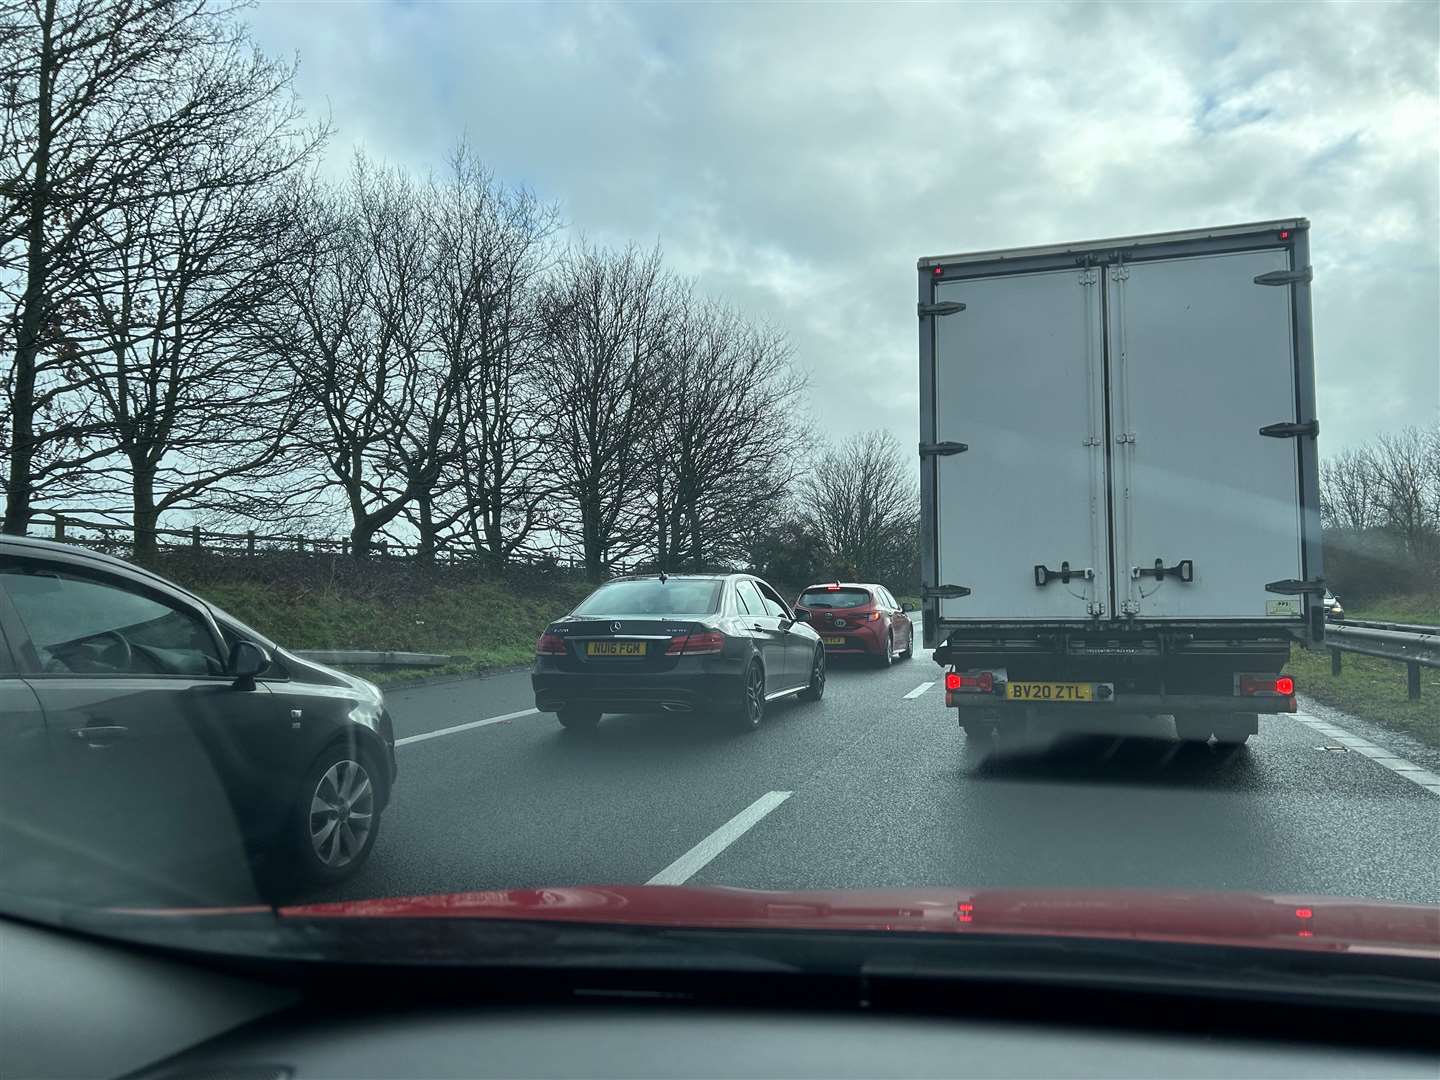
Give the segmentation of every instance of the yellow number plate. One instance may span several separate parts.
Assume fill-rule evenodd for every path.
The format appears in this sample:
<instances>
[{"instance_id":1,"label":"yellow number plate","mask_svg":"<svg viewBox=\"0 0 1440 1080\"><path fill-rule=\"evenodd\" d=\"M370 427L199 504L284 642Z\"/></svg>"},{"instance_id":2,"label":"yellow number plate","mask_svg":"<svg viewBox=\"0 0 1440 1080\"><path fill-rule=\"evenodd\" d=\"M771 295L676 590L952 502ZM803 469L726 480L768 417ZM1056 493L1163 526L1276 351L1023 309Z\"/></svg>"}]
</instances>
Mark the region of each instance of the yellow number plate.
<instances>
[{"instance_id":1,"label":"yellow number plate","mask_svg":"<svg viewBox=\"0 0 1440 1080\"><path fill-rule=\"evenodd\" d=\"M1006 685L1006 698L1014 700L1037 701L1093 701L1093 685L1088 683L1009 682Z\"/></svg>"},{"instance_id":2,"label":"yellow number plate","mask_svg":"<svg viewBox=\"0 0 1440 1080\"><path fill-rule=\"evenodd\" d=\"M846 639L842 637L823 637L821 642L825 645L830 646L842 646L846 644Z\"/></svg>"},{"instance_id":3,"label":"yellow number plate","mask_svg":"<svg viewBox=\"0 0 1440 1080\"><path fill-rule=\"evenodd\" d=\"M611 656L630 657L645 656L647 646L645 642L625 641L592 641L587 643L586 652L588 656Z\"/></svg>"}]
</instances>

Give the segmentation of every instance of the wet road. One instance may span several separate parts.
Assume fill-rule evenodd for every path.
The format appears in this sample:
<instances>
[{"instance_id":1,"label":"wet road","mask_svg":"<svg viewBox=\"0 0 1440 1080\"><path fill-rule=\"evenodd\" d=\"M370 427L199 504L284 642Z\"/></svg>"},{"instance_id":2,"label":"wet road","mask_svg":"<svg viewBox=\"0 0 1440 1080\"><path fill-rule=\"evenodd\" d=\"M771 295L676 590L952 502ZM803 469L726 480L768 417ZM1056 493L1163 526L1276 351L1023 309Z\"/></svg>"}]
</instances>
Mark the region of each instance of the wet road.
<instances>
[{"instance_id":1,"label":"wet road","mask_svg":"<svg viewBox=\"0 0 1440 1080\"><path fill-rule=\"evenodd\" d=\"M1440 901L1440 788L1423 786L1425 772L1402 773L1385 748L1334 729L1311 715L1262 718L1261 733L1240 749L1182 746L1162 717L1136 737L1062 737L1004 756L987 745L970 744L943 703L939 669L923 652L888 669L836 660L821 703L773 702L759 731L741 735L716 722L675 715L607 717L592 735L566 734L550 715L534 714L526 672L389 693L399 739L400 778L371 861L353 880L314 899L589 883L684 882L770 888L973 886L1196 888L1347 895L1425 902Z\"/></svg>"}]
</instances>

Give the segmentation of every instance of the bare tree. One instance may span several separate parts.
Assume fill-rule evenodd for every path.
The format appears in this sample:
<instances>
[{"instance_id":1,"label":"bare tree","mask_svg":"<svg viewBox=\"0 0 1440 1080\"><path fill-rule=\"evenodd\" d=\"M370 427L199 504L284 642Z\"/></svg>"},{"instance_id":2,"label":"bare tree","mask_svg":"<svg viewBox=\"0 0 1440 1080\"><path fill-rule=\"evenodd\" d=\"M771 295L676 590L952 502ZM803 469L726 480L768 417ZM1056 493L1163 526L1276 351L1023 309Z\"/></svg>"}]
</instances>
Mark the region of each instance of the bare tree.
<instances>
[{"instance_id":1,"label":"bare tree","mask_svg":"<svg viewBox=\"0 0 1440 1080\"><path fill-rule=\"evenodd\" d=\"M452 416L456 446L435 488L419 493L409 516L418 534L420 555L460 543L499 565L526 545L540 522L543 504L555 487L546 470L544 448L553 404L535 374L542 327L539 311L539 282L553 258L550 241L559 226L557 210L538 201L532 193L499 184L462 143L453 156L444 182L430 184L427 206L435 227L429 310L438 357L461 387Z\"/></svg>"},{"instance_id":2,"label":"bare tree","mask_svg":"<svg viewBox=\"0 0 1440 1080\"><path fill-rule=\"evenodd\" d=\"M1348 449L1322 462L1320 470L1322 509L1326 524L1332 528L1363 532L1382 523L1383 518L1379 500L1379 488L1372 451L1367 447Z\"/></svg>"},{"instance_id":3,"label":"bare tree","mask_svg":"<svg viewBox=\"0 0 1440 1080\"><path fill-rule=\"evenodd\" d=\"M561 264L545 298L546 337L542 352L541 377L555 404L555 427L549 446L568 514L554 526L577 545L588 577L597 581L610 567L634 554L643 545L641 503L654 474L646 458L647 430L653 420L664 358L672 285L662 270L658 248L646 254L633 246L618 252L581 246Z\"/></svg>"},{"instance_id":4,"label":"bare tree","mask_svg":"<svg viewBox=\"0 0 1440 1080\"><path fill-rule=\"evenodd\" d=\"M85 345L73 351L69 369L81 373L91 436L119 452L122 485L129 490L137 558L154 555L159 517L169 510L214 507L235 515L256 517L267 480L289 466L283 457L301 409L293 370L276 351L268 329L285 280L300 257L287 224L297 207L285 192L286 179L307 165L320 145L324 130L303 131L289 98L257 98L247 83L226 126L208 131L154 169L157 197L123 206L98 217L79 244ZM234 76L251 76L248 64Z\"/></svg>"},{"instance_id":5,"label":"bare tree","mask_svg":"<svg viewBox=\"0 0 1440 1080\"><path fill-rule=\"evenodd\" d=\"M72 337L87 260L93 258L94 229L102 217L164 195L180 196L191 189L192 178L162 168L208 134L231 129L237 105L271 98L288 84L289 72L255 53L242 27L203 0L7 0L0 9L0 90L5 96L3 211L0 221L4 294L13 309L4 333L8 359L5 386L8 415L5 531L25 532L38 488L114 450L95 444L88 416L71 408L72 393L85 379L69 365L78 346ZM167 176L168 191L157 190L156 177Z\"/></svg>"},{"instance_id":6,"label":"bare tree","mask_svg":"<svg viewBox=\"0 0 1440 1080\"><path fill-rule=\"evenodd\" d=\"M656 564L660 569L701 568L745 556L756 534L774 524L781 503L799 470L801 431L790 420L804 382L791 370L789 345L777 330L750 325L734 309L700 301L687 291L676 300L665 352L665 369L649 432L650 456L656 479L651 497Z\"/></svg>"},{"instance_id":7,"label":"bare tree","mask_svg":"<svg viewBox=\"0 0 1440 1080\"><path fill-rule=\"evenodd\" d=\"M294 312L292 359L305 387L313 414L298 436L314 455L314 488L339 490L351 515L350 544L357 559L369 555L376 535L396 521L417 498L432 494L456 452L455 413L467 372L452 365L436 343L428 305L433 297L434 222L428 215L422 190L411 177L396 168L377 166L358 154L349 185L342 190L317 189L311 199L312 255L289 289Z\"/></svg>"},{"instance_id":8,"label":"bare tree","mask_svg":"<svg viewBox=\"0 0 1440 1080\"><path fill-rule=\"evenodd\" d=\"M1434 432L1407 426L1397 432L1383 434L1377 438L1370 452L1375 487L1386 525L1402 539L1409 554L1426 562L1433 562L1440 551L1440 508L1436 499L1440 469L1440 440Z\"/></svg>"},{"instance_id":9,"label":"bare tree","mask_svg":"<svg viewBox=\"0 0 1440 1080\"><path fill-rule=\"evenodd\" d=\"M893 435L884 430L861 433L821 455L813 467L806 503L812 530L827 540L837 557L865 580L888 580L908 573L918 527L918 477Z\"/></svg>"}]
</instances>

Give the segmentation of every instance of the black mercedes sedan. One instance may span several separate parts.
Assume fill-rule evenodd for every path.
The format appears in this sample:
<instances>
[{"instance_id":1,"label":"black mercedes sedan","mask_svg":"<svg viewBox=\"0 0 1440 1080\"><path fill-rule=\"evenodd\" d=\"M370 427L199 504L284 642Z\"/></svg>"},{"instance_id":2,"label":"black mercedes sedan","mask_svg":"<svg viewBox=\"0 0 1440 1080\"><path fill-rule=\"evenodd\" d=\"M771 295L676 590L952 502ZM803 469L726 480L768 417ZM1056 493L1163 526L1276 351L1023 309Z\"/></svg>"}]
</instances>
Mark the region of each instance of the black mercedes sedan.
<instances>
[{"instance_id":1,"label":"black mercedes sedan","mask_svg":"<svg viewBox=\"0 0 1440 1080\"><path fill-rule=\"evenodd\" d=\"M196 595L138 566L71 545L0 536L0 881L39 895L71 894L112 903L172 901L231 904L342 880L361 868L372 850L396 776L393 729L380 691L368 681L301 659Z\"/></svg>"},{"instance_id":2,"label":"black mercedes sedan","mask_svg":"<svg viewBox=\"0 0 1440 1080\"><path fill-rule=\"evenodd\" d=\"M674 712L718 712L746 731L760 726L767 702L792 694L813 702L823 695L826 675L825 652L818 635L764 581L746 574L638 576L615 579L599 587L569 615L551 624L538 639L532 682L538 711L555 713L566 729L593 729L605 713Z\"/></svg>"}]
</instances>

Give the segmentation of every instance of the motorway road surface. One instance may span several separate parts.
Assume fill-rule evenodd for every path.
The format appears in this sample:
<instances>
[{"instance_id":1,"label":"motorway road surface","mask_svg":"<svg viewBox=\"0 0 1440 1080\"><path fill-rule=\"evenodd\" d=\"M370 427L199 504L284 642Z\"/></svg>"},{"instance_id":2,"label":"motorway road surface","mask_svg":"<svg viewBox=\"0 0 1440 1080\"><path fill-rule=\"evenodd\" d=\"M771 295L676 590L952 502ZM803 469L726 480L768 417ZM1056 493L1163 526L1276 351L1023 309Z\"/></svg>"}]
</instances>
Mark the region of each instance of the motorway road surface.
<instances>
[{"instance_id":1,"label":"motorway road surface","mask_svg":"<svg viewBox=\"0 0 1440 1080\"><path fill-rule=\"evenodd\" d=\"M835 659L821 703L771 702L763 727L749 735L681 715L607 717L593 735L566 734L550 714L533 714L528 672L388 693L399 740L399 781L370 862L349 883L310 895L317 900L551 885L665 882L786 889L933 886L1192 888L1348 895L1421 902L1440 901L1440 791L1408 780L1364 753L1323 748L1338 741L1293 716L1262 717L1260 733L1245 748L1183 747L1162 718L1141 738L1076 737L1008 756L968 742L944 704L940 670L922 650L887 670Z\"/></svg>"}]
</instances>

